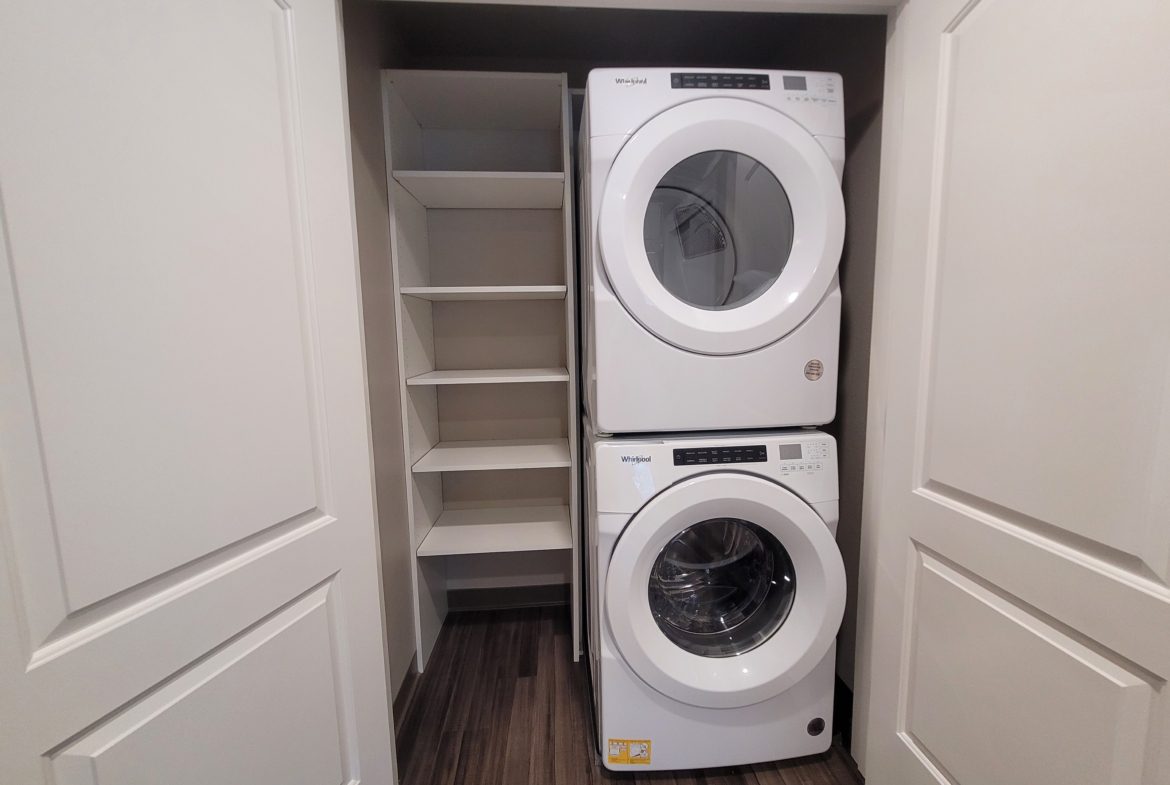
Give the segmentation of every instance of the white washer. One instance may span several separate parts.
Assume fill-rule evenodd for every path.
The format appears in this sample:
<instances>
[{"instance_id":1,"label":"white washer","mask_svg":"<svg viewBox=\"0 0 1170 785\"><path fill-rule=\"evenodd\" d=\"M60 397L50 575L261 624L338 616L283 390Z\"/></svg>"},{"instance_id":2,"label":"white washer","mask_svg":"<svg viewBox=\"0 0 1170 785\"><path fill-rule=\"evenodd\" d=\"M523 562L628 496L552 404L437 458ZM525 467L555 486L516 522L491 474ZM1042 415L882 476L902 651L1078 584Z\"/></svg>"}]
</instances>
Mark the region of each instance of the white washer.
<instances>
[{"instance_id":1,"label":"white washer","mask_svg":"<svg viewBox=\"0 0 1170 785\"><path fill-rule=\"evenodd\" d=\"M838 513L836 442L819 431L719 434L653 439L597 437L586 423L586 501L590 663L602 762L613 770L682 769L755 763L824 752L831 743L835 640L845 605L845 573L835 538Z\"/></svg>"},{"instance_id":2,"label":"white washer","mask_svg":"<svg viewBox=\"0 0 1170 785\"><path fill-rule=\"evenodd\" d=\"M840 181L844 158L842 78L830 73L675 69L597 69L588 78L580 136L586 409L600 433L654 432L819 425L835 416L841 298L837 272L844 238L845 216Z\"/></svg>"}]
</instances>

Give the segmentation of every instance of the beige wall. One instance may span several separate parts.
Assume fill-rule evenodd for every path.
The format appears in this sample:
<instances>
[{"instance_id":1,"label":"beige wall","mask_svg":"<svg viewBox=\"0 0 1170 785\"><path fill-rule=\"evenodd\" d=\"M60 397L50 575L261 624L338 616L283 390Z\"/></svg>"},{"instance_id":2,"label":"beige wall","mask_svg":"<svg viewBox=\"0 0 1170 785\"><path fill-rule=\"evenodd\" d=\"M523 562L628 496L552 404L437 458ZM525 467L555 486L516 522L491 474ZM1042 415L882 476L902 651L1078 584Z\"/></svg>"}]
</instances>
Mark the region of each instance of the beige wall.
<instances>
[{"instance_id":1,"label":"beige wall","mask_svg":"<svg viewBox=\"0 0 1170 785\"><path fill-rule=\"evenodd\" d=\"M395 320L388 218L388 201L379 70L391 60L390 39L380 27L377 0L344 0L343 9L354 188L365 339L365 350L379 526L384 609L386 621L391 698L396 695L414 656L409 524L406 512L406 479L401 424Z\"/></svg>"},{"instance_id":2,"label":"beige wall","mask_svg":"<svg viewBox=\"0 0 1170 785\"><path fill-rule=\"evenodd\" d=\"M838 639L837 675L852 689L854 677L856 648L857 587L861 535L861 516L866 439L868 392L880 149L882 81L879 73L878 78L854 83L855 101L861 107L847 123L847 154L843 185L848 227L841 268L843 296L841 360L837 417L831 429L838 437L840 486L840 521L837 538L845 565L848 584L846 612Z\"/></svg>"}]
</instances>

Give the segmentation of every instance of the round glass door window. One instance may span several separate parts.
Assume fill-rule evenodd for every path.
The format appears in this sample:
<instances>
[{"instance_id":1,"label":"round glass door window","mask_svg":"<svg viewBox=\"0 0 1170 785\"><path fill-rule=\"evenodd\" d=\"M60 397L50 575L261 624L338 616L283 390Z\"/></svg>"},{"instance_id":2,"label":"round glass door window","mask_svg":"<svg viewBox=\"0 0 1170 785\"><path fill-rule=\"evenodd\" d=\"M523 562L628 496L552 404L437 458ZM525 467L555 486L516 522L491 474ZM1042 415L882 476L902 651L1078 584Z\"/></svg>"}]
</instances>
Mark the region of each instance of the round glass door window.
<instances>
[{"instance_id":1,"label":"round glass door window","mask_svg":"<svg viewBox=\"0 0 1170 785\"><path fill-rule=\"evenodd\" d=\"M671 294L690 305L709 310L737 308L755 299L772 285L781 274L792 250L793 220L790 202L781 184L768 168L752 157L731 151L708 151L688 157L671 168L654 189L645 214L643 226L644 245L653 273Z\"/></svg>"},{"instance_id":2,"label":"round glass door window","mask_svg":"<svg viewBox=\"0 0 1170 785\"><path fill-rule=\"evenodd\" d=\"M769 639L784 623L792 607L796 589L796 575L790 555L776 537L758 525L738 518L713 518L685 528L664 547L654 564L649 581L649 606L659 628L674 643L690 653L708 657L729 657L747 652Z\"/></svg>"}]
</instances>

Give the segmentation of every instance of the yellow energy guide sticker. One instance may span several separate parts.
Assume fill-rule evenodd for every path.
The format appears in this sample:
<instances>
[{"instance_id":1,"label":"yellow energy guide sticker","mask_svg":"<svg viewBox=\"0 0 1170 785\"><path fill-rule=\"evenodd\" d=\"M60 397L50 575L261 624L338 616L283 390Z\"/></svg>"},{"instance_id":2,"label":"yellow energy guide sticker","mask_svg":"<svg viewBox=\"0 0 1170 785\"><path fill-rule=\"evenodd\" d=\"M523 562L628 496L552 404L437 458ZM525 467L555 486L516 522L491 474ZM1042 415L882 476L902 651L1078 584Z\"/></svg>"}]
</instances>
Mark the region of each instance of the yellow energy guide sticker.
<instances>
[{"instance_id":1,"label":"yellow energy guide sticker","mask_svg":"<svg viewBox=\"0 0 1170 785\"><path fill-rule=\"evenodd\" d=\"M610 738L607 745L607 759L610 764L651 764L651 740L645 739L614 739Z\"/></svg>"}]
</instances>

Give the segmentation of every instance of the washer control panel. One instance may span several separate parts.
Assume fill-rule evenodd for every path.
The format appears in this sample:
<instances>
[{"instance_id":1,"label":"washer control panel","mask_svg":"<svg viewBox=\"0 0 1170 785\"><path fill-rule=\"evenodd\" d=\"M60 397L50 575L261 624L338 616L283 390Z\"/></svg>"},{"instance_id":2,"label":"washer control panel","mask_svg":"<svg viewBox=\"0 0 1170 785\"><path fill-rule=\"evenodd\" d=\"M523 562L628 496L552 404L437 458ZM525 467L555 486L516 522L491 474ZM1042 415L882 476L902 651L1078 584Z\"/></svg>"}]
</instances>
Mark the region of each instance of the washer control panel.
<instances>
[{"instance_id":1,"label":"washer control panel","mask_svg":"<svg viewBox=\"0 0 1170 785\"><path fill-rule=\"evenodd\" d=\"M591 473L596 486L595 504L598 512L634 513L659 491L698 475L726 473L752 474L778 483L810 504L837 501L839 497L836 442L831 435L814 430L782 432L708 433L677 437L588 437Z\"/></svg>"},{"instance_id":2,"label":"washer control panel","mask_svg":"<svg viewBox=\"0 0 1170 785\"><path fill-rule=\"evenodd\" d=\"M728 447L683 448L673 450L673 457L674 465L699 465L762 462L767 461L767 450L765 445L739 445Z\"/></svg>"}]
</instances>

